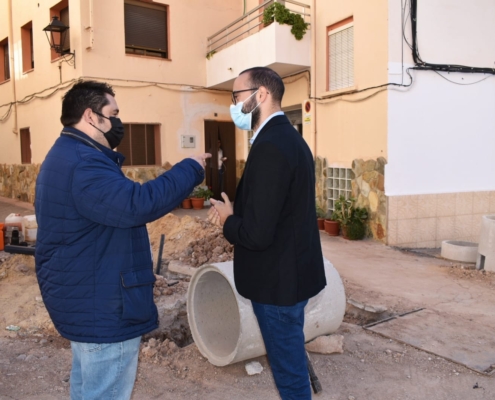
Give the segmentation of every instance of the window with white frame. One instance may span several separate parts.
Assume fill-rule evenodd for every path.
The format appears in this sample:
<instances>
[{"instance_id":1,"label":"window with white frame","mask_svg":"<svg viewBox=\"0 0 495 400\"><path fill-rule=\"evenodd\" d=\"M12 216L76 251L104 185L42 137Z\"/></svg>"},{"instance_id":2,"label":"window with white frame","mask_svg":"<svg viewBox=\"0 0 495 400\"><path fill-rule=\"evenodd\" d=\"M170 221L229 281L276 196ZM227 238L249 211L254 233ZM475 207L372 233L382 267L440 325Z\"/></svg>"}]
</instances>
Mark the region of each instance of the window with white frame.
<instances>
[{"instance_id":1,"label":"window with white frame","mask_svg":"<svg viewBox=\"0 0 495 400\"><path fill-rule=\"evenodd\" d=\"M328 90L330 91L342 89L354 86L354 28L352 18L328 27Z\"/></svg>"}]
</instances>

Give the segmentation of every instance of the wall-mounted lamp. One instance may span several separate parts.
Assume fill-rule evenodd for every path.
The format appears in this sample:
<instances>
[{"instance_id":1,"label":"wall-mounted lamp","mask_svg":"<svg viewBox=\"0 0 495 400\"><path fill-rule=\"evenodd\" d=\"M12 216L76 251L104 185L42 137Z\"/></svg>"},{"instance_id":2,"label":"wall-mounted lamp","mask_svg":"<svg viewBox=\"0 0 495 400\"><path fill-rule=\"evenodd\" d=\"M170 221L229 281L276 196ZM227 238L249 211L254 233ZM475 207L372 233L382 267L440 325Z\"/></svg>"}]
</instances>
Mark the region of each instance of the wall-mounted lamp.
<instances>
[{"instance_id":1,"label":"wall-mounted lamp","mask_svg":"<svg viewBox=\"0 0 495 400\"><path fill-rule=\"evenodd\" d=\"M63 56L68 55L72 55L72 57L65 61L69 63L69 61L73 60L73 64L75 69L75 50L72 54L69 50L64 50L64 46L67 34L67 32L70 28L60 21L57 16L53 16L53 18L49 25L44 28L45 33L49 42L51 48L58 54Z\"/></svg>"}]
</instances>

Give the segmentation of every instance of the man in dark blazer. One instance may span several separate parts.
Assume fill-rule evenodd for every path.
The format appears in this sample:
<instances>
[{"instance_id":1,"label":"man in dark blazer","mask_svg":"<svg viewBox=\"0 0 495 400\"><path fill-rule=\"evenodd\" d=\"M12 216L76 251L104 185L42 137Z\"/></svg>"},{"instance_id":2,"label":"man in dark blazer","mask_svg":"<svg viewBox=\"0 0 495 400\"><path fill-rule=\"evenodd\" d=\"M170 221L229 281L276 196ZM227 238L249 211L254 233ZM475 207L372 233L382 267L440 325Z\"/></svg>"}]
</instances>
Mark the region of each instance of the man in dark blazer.
<instances>
[{"instance_id":1,"label":"man in dark blazer","mask_svg":"<svg viewBox=\"0 0 495 400\"><path fill-rule=\"evenodd\" d=\"M276 384L282 399L311 399L311 394L304 343L304 308L310 298L319 293L326 285L321 246L315 211L315 177L313 157L309 148L299 133L295 130L281 110L281 103L284 92L284 84L279 75L269 68L257 67L242 72L233 84L231 115L236 125L242 129L255 131L249 156L236 193L236 200L233 208L226 194L222 193L224 202L211 200L214 207L210 214L210 219L217 219L222 224L225 238L234 245L234 276L237 292L251 301L259 324Z\"/></svg>"}]
</instances>

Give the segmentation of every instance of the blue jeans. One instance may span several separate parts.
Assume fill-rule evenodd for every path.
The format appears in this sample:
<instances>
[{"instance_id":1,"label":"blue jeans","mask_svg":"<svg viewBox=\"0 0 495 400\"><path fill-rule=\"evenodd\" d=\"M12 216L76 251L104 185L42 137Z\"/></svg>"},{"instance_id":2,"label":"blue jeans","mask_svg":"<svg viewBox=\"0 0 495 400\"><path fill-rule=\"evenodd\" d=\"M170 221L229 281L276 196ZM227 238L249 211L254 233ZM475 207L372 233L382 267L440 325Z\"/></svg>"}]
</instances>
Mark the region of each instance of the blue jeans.
<instances>
[{"instance_id":1,"label":"blue jeans","mask_svg":"<svg viewBox=\"0 0 495 400\"><path fill-rule=\"evenodd\" d=\"M136 375L141 337L136 338L121 342L113 343L83 343L71 341L72 354L73 358L70 380L70 400L121 400L130 399Z\"/></svg>"},{"instance_id":2,"label":"blue jeans","mask_svg":"<svg viewBox=\"0 0 495 400\"><path fill-rule=\"evenodd\" d=\"M276 385L283 400L311 400L312 397L308 372L303 330L304 324L304 308L309 301L305 300L293 306L280 306L268 305L252 302L253 310L257 318Z\"/></svg>"}]
</instances>

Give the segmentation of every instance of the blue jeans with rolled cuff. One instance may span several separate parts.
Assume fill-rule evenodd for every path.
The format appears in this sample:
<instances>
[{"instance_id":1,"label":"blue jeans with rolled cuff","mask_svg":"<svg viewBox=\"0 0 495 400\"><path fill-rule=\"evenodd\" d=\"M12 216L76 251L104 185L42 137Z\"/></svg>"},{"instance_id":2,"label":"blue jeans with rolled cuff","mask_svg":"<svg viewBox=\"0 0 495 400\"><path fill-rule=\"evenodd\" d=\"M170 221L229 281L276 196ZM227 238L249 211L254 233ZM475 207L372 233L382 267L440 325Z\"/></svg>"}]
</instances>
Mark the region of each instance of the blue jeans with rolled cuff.
<instances>
[{"instance_id":1,"label":"blue jeans with rolled cuff","mask_svg":"<svg viewBox=\"0 0 495 400\"><path fill-rule=\"evenodd\" d=\"M70 400L123 400L130 399L134 385L137 369L139 349L141 336L121 342L113 343L83 343L71 341L72 354L73 358L70 379Z\"/></svg>"},{"instance_id":2,"label":"blue jeans with rolled cuff","mask_svg":"<svg viewBox=\"0 0 495 400\"><path fill-rule=\"evenodd\" d=\"M308 371L303 329L304 325L304 308L309 300L305 300L292 306L276 306L257 303L252 301L253 310L257 318L276 385L282 400L311 400L312 396Z\"/></svg>"}]
</instances>

